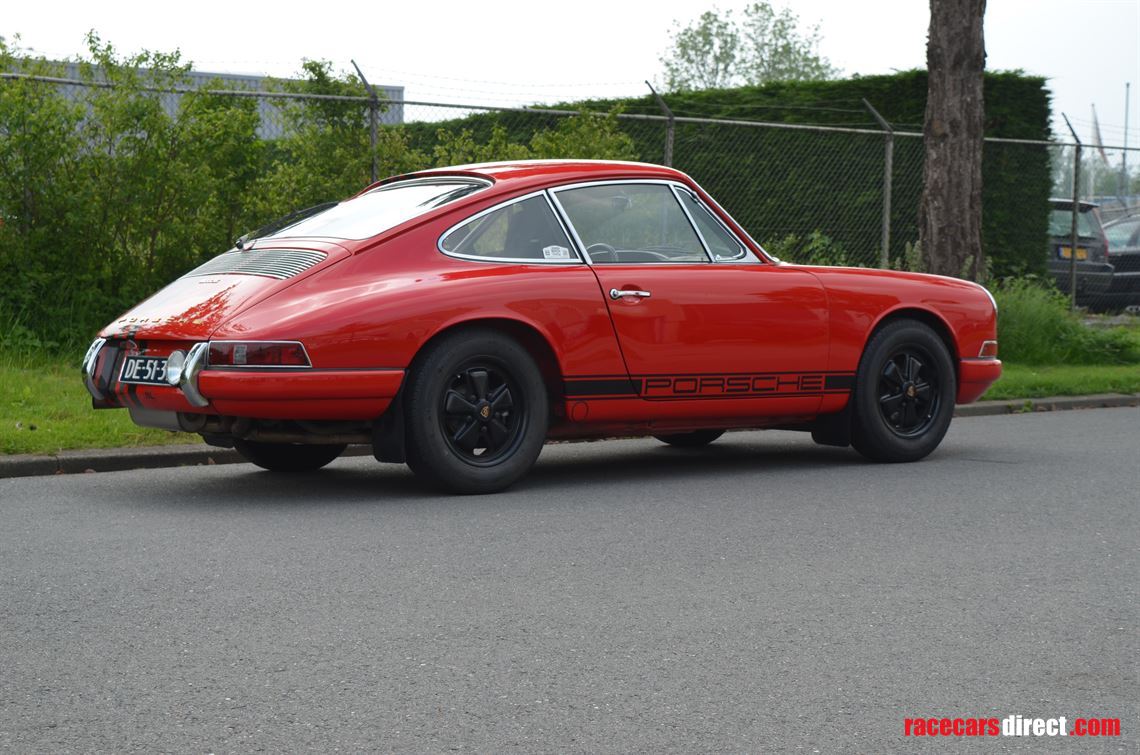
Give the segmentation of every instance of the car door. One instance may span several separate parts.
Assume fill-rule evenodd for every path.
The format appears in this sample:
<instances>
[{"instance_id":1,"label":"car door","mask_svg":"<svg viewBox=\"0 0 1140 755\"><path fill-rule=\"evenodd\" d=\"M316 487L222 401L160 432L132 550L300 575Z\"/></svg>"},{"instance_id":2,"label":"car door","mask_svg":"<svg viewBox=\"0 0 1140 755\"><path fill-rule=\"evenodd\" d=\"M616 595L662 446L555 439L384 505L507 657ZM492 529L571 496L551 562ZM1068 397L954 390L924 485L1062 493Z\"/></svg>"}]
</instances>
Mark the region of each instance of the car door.
<instances>
[{"instance_id":1,"label":"car door","mask_svg":"<svg viewBox=\"0 0 1140 755\"><path fill-rule=\"evenodd\" d=\"M817 277L801 269L759 261L688 189L665 182L614 182L568 187L553 193L588 256L606 300L630 377L644 399L682 399L802 397L802 401L780 404L779 411L815 411L823 388L828 355L827 301Z\"/></svg>"}]
</instances>

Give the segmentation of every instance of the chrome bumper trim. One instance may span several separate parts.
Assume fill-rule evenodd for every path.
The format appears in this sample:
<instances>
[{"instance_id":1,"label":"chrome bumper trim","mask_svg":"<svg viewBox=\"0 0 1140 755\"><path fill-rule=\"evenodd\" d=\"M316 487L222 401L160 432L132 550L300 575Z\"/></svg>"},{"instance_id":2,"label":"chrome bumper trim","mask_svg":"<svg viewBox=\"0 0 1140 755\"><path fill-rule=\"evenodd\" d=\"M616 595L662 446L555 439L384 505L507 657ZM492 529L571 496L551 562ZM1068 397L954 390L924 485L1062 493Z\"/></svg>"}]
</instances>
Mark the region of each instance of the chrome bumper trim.
<instances>
[{"instance_id":1,"label":"chrome bumper trim","mask_svg":"<svg viewBox=\"0 0 1140 755\"><path fill-rule=\"evenodd\" d=\"M85 387L95 400L100 401L104 400L105 396L102 391L97 388L94 381L98 354L106 343L106 338L96 338L89 347L83 360L81 369L83 374Z\"/></svg>"},{"instance_id":2,"label":"chrome bumper trim","mask_svg":"<svg viewBox=\"0 0 1140 755\"><path fill-rule=\"evenodd\" d=\"M193 345L187 353L183 367L179 386L189 403L193 406L201 408L208 406L209 402L200 392L198 388L198 376L205 364L209 346L208 342L201 342Z\"/></svg>"}]
</instances>

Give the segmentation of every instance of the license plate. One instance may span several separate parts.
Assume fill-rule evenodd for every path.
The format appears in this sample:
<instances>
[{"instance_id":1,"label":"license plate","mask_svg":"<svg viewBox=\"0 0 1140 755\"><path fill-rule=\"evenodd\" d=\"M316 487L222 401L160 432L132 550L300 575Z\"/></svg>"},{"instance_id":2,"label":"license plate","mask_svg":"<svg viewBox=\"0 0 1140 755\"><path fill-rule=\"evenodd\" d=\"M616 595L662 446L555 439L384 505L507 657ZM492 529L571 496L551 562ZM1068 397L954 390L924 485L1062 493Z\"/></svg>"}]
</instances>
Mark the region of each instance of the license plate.
<instances>
[{"instance_id":1,"label":"license plate","mask_svg":"<svg viewBox=\"0 0 1140 755\"><path fill-rule=\"evenodd\" d=\"M1062 259L1072 259L1072 247L1062 246L1059 251L1059 257ZM1088 252L1087 248L1078 247L1076 251L1076 260L1088 260Z\"/></svg>"},{"instance_id":2,"label":"license plate","mask_svg":"<svg viewBox=\"0 0 1140 755\"><path fill-rule=\"evenodd\" d=\"M167 358L163 357L129 356L124 360L119 382L135 384L166 385L165 377Z\"/></svg>"}]
</instances>

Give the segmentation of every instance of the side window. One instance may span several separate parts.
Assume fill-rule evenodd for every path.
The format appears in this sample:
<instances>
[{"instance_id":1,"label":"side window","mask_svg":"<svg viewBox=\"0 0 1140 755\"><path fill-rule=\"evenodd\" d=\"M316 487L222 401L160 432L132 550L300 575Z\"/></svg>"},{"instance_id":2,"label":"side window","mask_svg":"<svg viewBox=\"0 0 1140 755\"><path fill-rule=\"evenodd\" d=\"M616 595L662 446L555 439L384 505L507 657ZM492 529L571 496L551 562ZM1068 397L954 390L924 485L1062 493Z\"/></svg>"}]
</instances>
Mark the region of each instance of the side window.
<instances>
[{"instance_id":1,"label":"side window","mask_svg":"<svg viewBox=\"0 0 1140 755\"><path fill-rule=\"evenodd\" d=\"M534 196L521 201L517 201L477 217L450 231L440 242L441 249L448 253L464 256L526 261L565 262L577 260L573 247L543 196Z\"/></svg>"},{"instance_id":2,"label":"side window","mask_svg":"<svg viewBox=\"0 0 1140 755\"><path fill-rule=\"evenodd\" d=\"M690 214L705 241L714 260L718 262L748 260L755 260L732 234L712 215L710 211L689 192L679 188L677 192L683 204Z\"/></svg>"},{"instance_id":3,"label":"side window","mask_svg":"<svg viewBox=\"0 0 1140 755\"><path fill-rule=\"evenodd\" d=\"M591 260L598 264L621 263L701 263L709 260L697 235L669 186L654 184L603 184L559 191L555 195L586 248Z\"/></svg>"}]
</instances>

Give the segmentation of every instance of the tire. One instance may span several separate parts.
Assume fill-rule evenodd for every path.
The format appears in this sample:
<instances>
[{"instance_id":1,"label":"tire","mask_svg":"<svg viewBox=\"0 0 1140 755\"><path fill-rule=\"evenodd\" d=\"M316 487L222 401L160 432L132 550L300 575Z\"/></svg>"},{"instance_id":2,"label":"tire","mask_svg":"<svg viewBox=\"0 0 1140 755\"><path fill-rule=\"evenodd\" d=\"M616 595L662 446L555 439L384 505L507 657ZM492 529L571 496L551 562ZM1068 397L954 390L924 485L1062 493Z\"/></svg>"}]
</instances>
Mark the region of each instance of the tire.
<instances>
[{"instance_id":1,"label":"tire","mask_svg":"<svg viewBox=\"0 0 1140 755\"><path fill-rule=\"evenodd\" d=\"M438 487L457 493L474 494L497 492L510 486L527 473L536 460L545 441L549 418L546 388L540 372L529 352L515 341L495 331L482 329L455 332L430 345L413 368L405 406L407 462L417 476Z\"/></svg>"},{"instance_id":2,"label":"tire","mask_svg":"<svg viewBox=\"0 0 1140 755\"><path fill-rule=\"evenodd\" d=\"M325 466L340 456L347 447L343 444L305 444L271 443L234 439L234 448L248 461L269 471L288 473L298 473L314 471Z\"/></svg>"},{"instance_id":3,"label":"tire","mask_svg":"<svg viewBox=\"0 0 1140 755\"><path fill-rule=\"evenodd\" d=\"M950 353L944 343L930 327L913 320L897 320L886 325L873 335L865 349L858 368L852 407L852 444L858 452L870 460L889 463L917 461L931 453L941 442L949 426L953 413L956 394L956 374Z\"/></svg>"},{"instance_id":4,"label":"tire","mask_svg":"<svg viewBox=\"0 0 1140 755\"><path fill-rule=\"evenodd\" d=\"M687 448L702 447L711 443L723 435L724 430L706 429L683 433L664 435L658 435L652 436L662 442L676 447Z\"/></svg>"}]
</instances>

